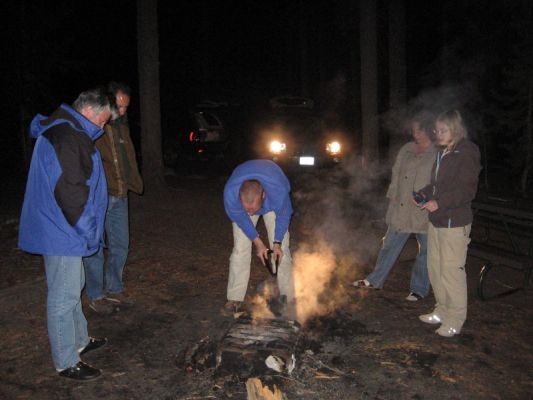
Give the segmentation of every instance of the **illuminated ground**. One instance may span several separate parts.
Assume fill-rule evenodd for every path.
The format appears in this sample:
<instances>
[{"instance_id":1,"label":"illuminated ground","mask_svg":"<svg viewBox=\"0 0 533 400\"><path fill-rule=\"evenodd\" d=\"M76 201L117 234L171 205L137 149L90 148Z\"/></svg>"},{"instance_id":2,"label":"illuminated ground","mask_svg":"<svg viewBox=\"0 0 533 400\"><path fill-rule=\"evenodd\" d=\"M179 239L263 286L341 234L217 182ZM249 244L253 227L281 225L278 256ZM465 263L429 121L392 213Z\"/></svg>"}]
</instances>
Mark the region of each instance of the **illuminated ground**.
<instances>
[{"instance_id":1,"label":"illuminated ground","mask_svg":"<svg viewBox=\"0 0 533 400\"><path fill-rule=\"evenodd\" d=\"M125 283L138 304L109 316L100 316L85 308L91 334L110 338L107 347L86 356L85 361L104 370L104 375L94 382L80 383L58 378L52 366L46 329L45 313L46 289L41 259L16 250L16 221L6 218L0 228L1 264L0 295L0 399L246 399L245 383L213 377L213 370L186 373L176 362L178 354L207 336L215 339L227 329L230 321L218 313L225 300L228 258L232 239L230 224L223 211L221 192L226 175L190 175L169 177L173 190L131 197L132 251L125 273ZM481 302L474 295L480 260L470 259L467 267L470 281L469 315L462 336L446 340L435 334L432 327L419 322L417 316L432 309L432 297L413 303L406 301L413 242L409 244L382 291L368 292L350 288L350 281L364 276L377 249L383 226L378 217L383 207L382 200L361 199L362 193L369 193L368 183L344 184L341 190L332 186L317 192L312 192L325 181L316 179L311 182L295 181L295 215L292 230L293 254L299 249L324 255L325 247L334 254L338 266L327 299L336 293L337 311L322 317L322 325L315 325L302 340L306 351L298 356L296 369L291 377L277 379L288 399L528 399L533 389L532 307L533 293L531 289L495 301ZM267 271L254 261L250 291L268 276ZM322 262L309 268L308 276L321 276Z\"/></svg>"}]
</instances>

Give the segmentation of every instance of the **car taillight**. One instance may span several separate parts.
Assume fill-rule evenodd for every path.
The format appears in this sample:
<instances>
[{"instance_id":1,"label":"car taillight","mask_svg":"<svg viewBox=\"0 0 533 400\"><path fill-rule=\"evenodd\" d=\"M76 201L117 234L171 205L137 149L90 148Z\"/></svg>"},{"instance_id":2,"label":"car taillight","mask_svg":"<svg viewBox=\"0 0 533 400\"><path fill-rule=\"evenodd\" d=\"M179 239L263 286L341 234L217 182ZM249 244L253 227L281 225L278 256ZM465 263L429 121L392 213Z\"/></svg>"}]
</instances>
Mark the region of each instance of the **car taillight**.
<instances>
[{"instance_id":1,"label":"car taillight","mask_svg":"<svg viewBox=\"0 0 533 400\"><path fill-rule=\"evenodd\" d=\"M195 131L191 131L189 134L189 141L192 142L197 140L197 133Z\"/></svg>"}]
</instances>

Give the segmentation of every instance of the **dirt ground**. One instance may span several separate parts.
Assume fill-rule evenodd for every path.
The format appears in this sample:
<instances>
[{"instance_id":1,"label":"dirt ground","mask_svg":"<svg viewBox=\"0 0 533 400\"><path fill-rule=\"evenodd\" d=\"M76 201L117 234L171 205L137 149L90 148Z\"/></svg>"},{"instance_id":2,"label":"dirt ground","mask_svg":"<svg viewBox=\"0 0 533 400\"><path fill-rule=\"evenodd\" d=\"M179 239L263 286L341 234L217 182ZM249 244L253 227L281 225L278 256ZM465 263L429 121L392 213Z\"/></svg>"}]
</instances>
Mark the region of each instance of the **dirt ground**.
<instances>
[{"instance_id":1,"label":"dirt ground","mask_svg":"<svg viewBox=\"0 0 533 400\"><path fill-rule=\"evenodd\" d=\"M332 180L330 175L294 178L293 185L295 213L291 229L291 247L299 279L310 279L302 285L316 294L314 312L303 322L296 354L296 367L291 375L268 373L258 377L265 383L276 386L290 399L533 399L533 291L531 287L509 296L484 302L475 297L476 281L482 262L474 258L468 259L469 293L468 319L460 336L448 339L436 335L433 327L420 322L417 316L433 309L432 295L418 302L406 301L411 263L416 250L414 240L410 240L382 291L368 291L351 287L350 282L365 276L372 268L383 230L384 203L380 183L354 175ZM46 285L41 258L21 252L16 246L19 203L2 211L0 225L0 399L246 399L245 374L220 375L213 366L185 368L183 354L208 337L215 345L233 323L233 318L221 315L220 310L225 301L229 253L232 245L231 225L223 210L222 191L228 171L200 173L187 171L168 176L168 190L130 197L131 221L131 251L125 271L126 290L138 301L131 307L118 310L110 316L101 316L84 307L91 335L108 337L108 346L84 356L85 361L103 370L103 376L96 380L82 383L59 378L53 369L46 328ZM254 259L249 289L249 295L269 276L265 268Z\"/></svg>"}]
</instances>

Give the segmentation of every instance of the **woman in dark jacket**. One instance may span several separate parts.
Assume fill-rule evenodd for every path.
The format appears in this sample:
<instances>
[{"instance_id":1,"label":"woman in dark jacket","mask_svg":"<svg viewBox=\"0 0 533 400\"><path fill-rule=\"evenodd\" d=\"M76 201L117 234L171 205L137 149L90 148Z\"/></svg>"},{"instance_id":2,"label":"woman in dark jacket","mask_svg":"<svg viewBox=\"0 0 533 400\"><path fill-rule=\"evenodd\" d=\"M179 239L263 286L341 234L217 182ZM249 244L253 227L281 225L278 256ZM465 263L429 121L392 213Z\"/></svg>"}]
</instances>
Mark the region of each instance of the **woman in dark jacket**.
<instances>
[{"instance_id":1,"label":"woman in dark jacket","mask_svg":"<svg viewBox=\"0 0 533 400\"><path fill-rule=\"evenodd\" d=\"M459 333L466 318L467 308L467 287L465 266L470 233L473 218L471 203L476 194L480 169L480 155L478 147L467 138L467 132L460 113L456 109L440 114L436 121L436 143L441 149L433 166L431 181L420 193L428 200L419 206L429 212L428 244L428 271L436 302L434 310L430 313L418 317L424 322L431 324L442 324L435 332L444 337L451 337Z\"/></svg>"}]
</instances>

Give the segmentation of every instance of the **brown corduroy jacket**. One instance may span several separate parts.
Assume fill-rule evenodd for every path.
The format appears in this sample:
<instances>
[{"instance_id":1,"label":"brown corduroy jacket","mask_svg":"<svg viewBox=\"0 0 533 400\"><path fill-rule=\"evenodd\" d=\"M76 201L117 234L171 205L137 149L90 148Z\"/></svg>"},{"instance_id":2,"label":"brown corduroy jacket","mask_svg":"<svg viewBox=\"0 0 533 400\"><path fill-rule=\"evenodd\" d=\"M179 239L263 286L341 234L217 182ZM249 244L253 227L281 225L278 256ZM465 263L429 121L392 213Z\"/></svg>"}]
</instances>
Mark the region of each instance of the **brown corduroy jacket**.
<instances>
[{"instance_id":1,"label":"brown corduroy jacket","mask_svg":"<svg viewBox=\"0 0 533 400\"><path fill-rule=\"evenodd\" d=\"M121 118L107 124L104 129L104 134L96 141L96 145L100 152L104 166L108 189L109 194L116 197L126 197L129 190L141 195L143 191L143 182L138 169L134 147L130 135L129 127L125 118Z\"/></svg>"}]
</instances>

